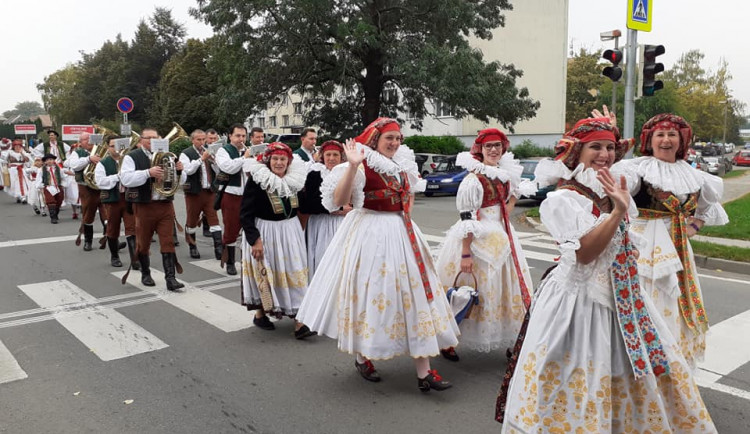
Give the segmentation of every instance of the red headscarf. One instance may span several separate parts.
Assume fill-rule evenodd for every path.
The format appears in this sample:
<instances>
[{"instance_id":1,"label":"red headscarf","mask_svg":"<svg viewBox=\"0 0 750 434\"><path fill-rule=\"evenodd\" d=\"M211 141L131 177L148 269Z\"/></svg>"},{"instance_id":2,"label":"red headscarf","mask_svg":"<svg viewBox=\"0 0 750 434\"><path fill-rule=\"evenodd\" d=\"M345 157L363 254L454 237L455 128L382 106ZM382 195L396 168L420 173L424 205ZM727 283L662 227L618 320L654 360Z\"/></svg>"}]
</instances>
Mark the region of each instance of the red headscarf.
<instances>
[{"instance_id":1,"label":"red headscarf","mask_svg":"<svg viewBox=\"0 0 750 434\"><path fill-rule=\"evenodd\" d=\"M396 119L380 117L367 126L361 134L355 138L356 142L360 143L373 149L377 148L377 142L381 134L392 131L396 131L400 132L400 127Z\"/></svg>"},{"instance_id":2,"label":"red headscarf","mask_svg":"<svg viewBox=\"0 0 750 434\"><path fill-rule=\"evenodd\" d=\"M257 160L267 164L269 162L272 155L284 155L288 157L290 164L293 157L292 151L290 147L284 143L278 142L274 142L269 144L263 154L258 155Z\"/></svg>"},{"instance_id":3,"label":"red headscarf","mask_svg":"<svg viewBox=\"0 0 750 434\"><path fill-rule=\"evenodd\" d=\"M690 125L682 117L668 113L662 113L651 118L643 125L640 137L640 151L642 155L647 156L653 155L653 151L651 147L651 141L654 131L659 130L667 130L674 129L678 131L680 139L679 147L676 156L676 160L686 159L688 155L687 149L692 140L693 133Z\"/></svg>"},{"instance_id":4,"label":"red headscarf","mask_svg":"<svg viewBox=\"0 0 750 434\"><path fill-rule=\"evenodd\" d=\"M342 160L344 159L344 149L343 145L339 142L334 140L328 140L322 144L320 149L318 159L319 157L320 162L324 162L323 158L323 154L327 151L335 151L339 152Z\"/></svg>"},{"instance_id":5,"label":"red headscarf","mask_svg":"<svg viewBox=\"0 0 750 434\"><path fill-rule=\"evenodd\" d=\"M620 140L620 135L618 129L611 125L610 118L586 118L578 121L570 131L563 136L555 147L556 156L555 160L562 161L565 166L572 170L578 166L580 154L585 143L600 140L611 141L615 143L615 162L621 160L628 151L634 145L634 139L630 139Z\"/></svg>"},{"instance_id":6,"label":"red headscarf","mask_svg":"<svg viewBox=\"0 0 750 434\"><path fill-rule=\"evenodd\" d=\"M470 154L476 159L483 162L482 148L484 143L501 141L502 145L503 153L505 153L509 147L510 143L505 134L498 129L494 128L480 130L475 141L470 150Z\"/></svg>"}]
</instances>

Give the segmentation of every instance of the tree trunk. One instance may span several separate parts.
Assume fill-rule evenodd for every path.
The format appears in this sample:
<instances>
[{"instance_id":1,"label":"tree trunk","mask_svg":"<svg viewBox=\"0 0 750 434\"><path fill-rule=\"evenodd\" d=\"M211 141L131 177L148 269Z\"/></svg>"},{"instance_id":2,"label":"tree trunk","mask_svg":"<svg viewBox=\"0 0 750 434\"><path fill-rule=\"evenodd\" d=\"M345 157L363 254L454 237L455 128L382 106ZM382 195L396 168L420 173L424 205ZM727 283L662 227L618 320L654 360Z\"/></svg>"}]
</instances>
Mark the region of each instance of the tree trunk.
<instances>
[{"instance_id":1,"label":"tree trunk","mask_svg":"<svg viewBox=\"0 0 750 434\"><path fill-rule=\"evenodd\" d=\"M382 90L383 90L383 53L378 49L369 51L366 61L366 70L363 82L364 97L365 99L361 114L362 117L363 127L368 125L378 117L380 113Z\"/></svg>"}]
</instances>

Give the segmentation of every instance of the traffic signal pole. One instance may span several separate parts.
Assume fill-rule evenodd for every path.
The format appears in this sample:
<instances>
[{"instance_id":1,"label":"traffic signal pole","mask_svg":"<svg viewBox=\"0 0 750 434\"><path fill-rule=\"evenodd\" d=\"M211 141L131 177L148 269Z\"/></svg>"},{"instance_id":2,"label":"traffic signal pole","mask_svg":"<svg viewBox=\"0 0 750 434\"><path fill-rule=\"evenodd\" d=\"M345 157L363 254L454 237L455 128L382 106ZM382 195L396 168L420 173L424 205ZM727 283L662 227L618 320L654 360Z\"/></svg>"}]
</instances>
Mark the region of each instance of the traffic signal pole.
<instances>
[{"instance_id":1,"label":"traffic signal pole","mask_svg":"<svg viewBox=\"0 0 750 434\"><path fill-rule=\"evenodd\" d=\"M634 137L634 114L636 70L638 43L637 45L637 31L632 29L627 29L626 72L626 80L624 96L624 108L623 135L622 137L626 139Z\"/></svg>"}]
</instances>

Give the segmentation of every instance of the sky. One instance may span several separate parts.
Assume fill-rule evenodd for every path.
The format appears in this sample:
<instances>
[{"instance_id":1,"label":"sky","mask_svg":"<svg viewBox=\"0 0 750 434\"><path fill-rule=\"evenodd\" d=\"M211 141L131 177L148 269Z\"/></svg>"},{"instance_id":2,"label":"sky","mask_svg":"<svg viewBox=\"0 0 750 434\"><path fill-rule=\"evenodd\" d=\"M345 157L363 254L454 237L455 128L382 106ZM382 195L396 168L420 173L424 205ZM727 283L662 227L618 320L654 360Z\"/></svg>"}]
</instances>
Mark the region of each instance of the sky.
<instances>
[{"instance_id":1,"label":"sky","mask_svg":"<svg viewBox=\"0 0 750 434\"><path fill-rule=\"evenodd\" d=\"M107 40L113 40L119 32L125 40L132 40L136 27L141 19L147 19L157 5L172 8L173 17L186 26L188 37L205 38L212 34L211 28L189 16L188 9L196 4L195 0L173 0L157 2L153 0L131 0L121 4L98 0L0 0L0 17L4 18L0 68L0 113L14 108L16 103L28 100L42 102L36 87L45 77L68 64L81 60L80 51L90 53L95 51ZM748 37L747 18L750 14L750 3L743 0L715 0L711 2L692 0L658 0L654 2L652 33L638 32L638 43L665 45L666 54L659 57L667 70L686 50L699 49L706 55L703 67L715 71L722 57L728 62L730 72L734 78L729 84L733 97L746 103L750 114L750 55L746 54ZM625 45L627 0L569 0L569 43L576 52L581 47L593 50L612 47L612 42L600 42L599 33L619 28L623 34L619 45Z\"/></svg>"}]
</instances>

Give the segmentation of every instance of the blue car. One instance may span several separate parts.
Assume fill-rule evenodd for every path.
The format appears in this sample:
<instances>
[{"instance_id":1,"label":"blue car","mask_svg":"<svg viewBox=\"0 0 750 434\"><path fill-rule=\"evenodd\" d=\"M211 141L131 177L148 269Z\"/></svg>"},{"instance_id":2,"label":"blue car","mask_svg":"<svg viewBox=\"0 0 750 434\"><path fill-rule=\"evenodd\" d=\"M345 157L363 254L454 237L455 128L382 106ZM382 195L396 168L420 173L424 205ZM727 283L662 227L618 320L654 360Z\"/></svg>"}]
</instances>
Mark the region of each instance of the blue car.
<instances>
[{"instance_id":1,"label":"blue car","mask_svg":"<svg viewBox=\"0 0 750 434\"><path fill-rule=\"evenodd\" d=\"M432 174L423 177L427 182L427 184L424 195L430 197L437 193L455 195L461 182L469 172L455 165L456 157L452 157L442 162L438 163Z\"/></svg>"},{"instance_id":2,"label":"blue car","mask_svg":"<svg viewBox=\"0 0 750 434\"><path fill-rule=\"evenodd\" d=\"M520 163L523 167L522 178L526 179L533 180L534 176L534 172L540 160L520 160ZM554 190L556 186L552 185L537 190L535 194L529 197L529 198L540 202L544 200L549 192Z\"/></svg>"}]
</instances>

